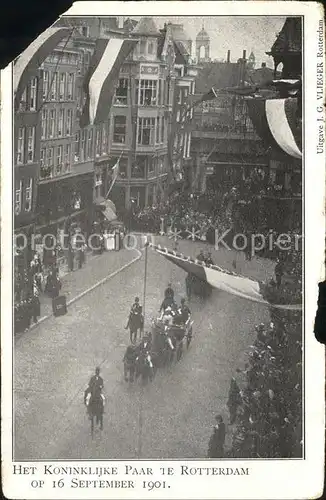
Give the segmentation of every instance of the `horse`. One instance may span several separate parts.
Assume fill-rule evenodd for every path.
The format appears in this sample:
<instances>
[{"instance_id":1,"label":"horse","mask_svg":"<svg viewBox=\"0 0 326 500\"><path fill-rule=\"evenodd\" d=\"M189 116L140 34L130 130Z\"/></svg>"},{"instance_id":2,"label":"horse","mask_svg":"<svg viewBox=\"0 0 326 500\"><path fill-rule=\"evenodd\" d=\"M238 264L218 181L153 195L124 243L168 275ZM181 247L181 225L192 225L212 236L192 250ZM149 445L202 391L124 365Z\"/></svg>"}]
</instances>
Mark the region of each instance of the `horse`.
<instances>
[{"instance_id":1,"label":"horse","mask_svg":"<svg viewBox=\"0 0 326 500\"><path fill-rule=\"evenodd\" d=\"M139 355L136 360L136 371L135 375L137 380L141 376L143 384L145 384L149 381L152 382L154 378L156 371L155 365L154 365L151 354L147 352L142 351Z\"/></svg>"},{"instance_id":2,"label":"horse","mask_svg":"<svg viewBox=\"0 0 326 500\"><path fill-rule=\"evenodd\" d=\"M103 429L103 415L104 411L105 399L102 393L97 392L95 393L88 393L85 399L85 403L87 407L87 412L89 416L91 423L91 432L92 438L94 431L94 418L96 418L96 424L99 425L101 430Z\"/></svg>"},{"instance_id":3,"label":"horse","mask_svg":"<svg viewBox=\"0 0 326 500\"><path fill-rule=\"evenodd\" d=\"M126 328L129 328L130 332L130 342L135 343L137 339L137 334L139 329L140 333L140 336L143 329L144 323L144 318L142 314L134 313L131 312L129 316L128 322Z\"/></svg>"},{"instance_id":4,"label":"horse","mask_svg":"<svg viewBox=\"0 0 326 500\"><path fill-rule=\"evenodd\" d=\"M212 292L212 288L207 282L202 280L195 275L191 274L188 274L185 281L186 287L186 291L188 300L190 300L191 296L194 294L199 296L202 298L206 298L210 296Z\"/></svg>"},{"instance_id":5,"label":"horse","mask_svg":"<svg viewBox=\"0 0 326 500\"><path fill-rule=\"evenodd\" d=\"M134 346L128 346L125 354L123 359L124 367L124 378L126 382L134 382L135 375L136 365L137 352Z\"/></svg>"}]
</instances>

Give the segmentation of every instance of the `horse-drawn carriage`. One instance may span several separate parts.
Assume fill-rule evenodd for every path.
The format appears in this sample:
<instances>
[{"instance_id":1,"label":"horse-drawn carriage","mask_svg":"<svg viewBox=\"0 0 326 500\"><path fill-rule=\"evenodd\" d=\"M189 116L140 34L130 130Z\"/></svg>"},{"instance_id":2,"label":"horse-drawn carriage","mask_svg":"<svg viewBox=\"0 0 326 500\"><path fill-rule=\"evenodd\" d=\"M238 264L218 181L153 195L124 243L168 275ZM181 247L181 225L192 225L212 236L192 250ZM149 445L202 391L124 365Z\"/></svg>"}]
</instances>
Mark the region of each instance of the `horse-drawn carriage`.
<instances>
[{"instance_id":1,"label":"horse-drawn carriage","mask_svg":"<svg viewBox=\"0 0 326 500\"><path fill-rule=\"evenodd\" d=\"M193 322L190 316L185 324L167 324L160 318L154 319L152 322L152 351L155 356L157 366L162 367L172 363L174 359L179 362L183 354L184 340L188 349L192 338L193 326Z\"/></svg>"},{"instance_id":2,"label":"horse-drawn carriage","mask_svg":"<svg viewBox=\"0 0 326 500\"><path fill-rule=\"evenodd\" d=\"M207 282L202 280L193 274L189 273L186 278L186 291L188 299L190 299L192 295L197 295L203 298L209 297L210 296L212 292L212 288Z\"/></svg>"}]
</instances>

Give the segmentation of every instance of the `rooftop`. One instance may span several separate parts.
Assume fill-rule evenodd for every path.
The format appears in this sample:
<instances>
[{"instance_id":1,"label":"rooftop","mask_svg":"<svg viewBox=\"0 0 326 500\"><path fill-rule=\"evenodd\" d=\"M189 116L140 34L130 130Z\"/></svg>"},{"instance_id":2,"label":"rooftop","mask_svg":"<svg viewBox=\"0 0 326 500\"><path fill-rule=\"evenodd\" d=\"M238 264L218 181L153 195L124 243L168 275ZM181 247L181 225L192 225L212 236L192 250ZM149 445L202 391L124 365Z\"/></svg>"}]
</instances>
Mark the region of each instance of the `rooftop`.
<instances>
[{"instance_id":1,"label":"rooftop","mask_svg":"<svg viewBox=\"0 0 326 500\"><path fill-rule=\"evenodd\" d=\"M158 30L152 17L142 17L141 19L135 27L132 32L134 34L140 35L144 35L159 36L160 34Z\"/></svg>"},{"instance_id":2,"label":"rooftop","mask_svg":"<svg viewBox=\"0 0 326 500\"><path fill-rule=\"evenodd\" d=\"M236 63L210 62L202 65L202 69L198 69L198 75L196 78L196 93L207 93L214 85L214 88L222 88L227 87L234 86L238 85L239 65Z\"/></svg>"},{"instance_id":3,"label":"rooftop","mask_svg":"<svg viewBox=\"0 0 326 500\"><path fill-rule=\"evenodd\" d=\"M278 35L276 40L273 45L270 52L266 52L269 54L274 55L286 52L297 53L302 53L302 22L300 17L288 17L285 22L282 29Z\"/></svg>"}]
</instances>

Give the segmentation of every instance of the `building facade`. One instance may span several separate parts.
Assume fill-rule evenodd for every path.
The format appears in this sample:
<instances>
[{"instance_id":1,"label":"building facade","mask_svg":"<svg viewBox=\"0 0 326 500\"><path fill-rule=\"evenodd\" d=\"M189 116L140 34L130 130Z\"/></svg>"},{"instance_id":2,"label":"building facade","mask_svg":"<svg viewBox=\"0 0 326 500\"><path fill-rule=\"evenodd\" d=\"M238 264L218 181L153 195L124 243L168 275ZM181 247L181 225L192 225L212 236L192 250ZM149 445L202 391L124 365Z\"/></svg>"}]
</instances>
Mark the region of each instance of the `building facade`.
<instances>
[{"instance_id":1,"label":"building facade","mask_svg":"<svg viewBox=\"0 0 326 500\"><path fill-rule=\"evenodd\" d=\"M29 274L30 262L32 258L31 244L35 226L36 218L37 195L39 174L39 164L41 129L39 118L39 114L42 103L42 75L40 71L29 83L24 90L20 101L15 109L14 128L14 207L15 253L15 293L17 301L25 300L32 290L32 284Z\"/></svg>"}]
</instances>

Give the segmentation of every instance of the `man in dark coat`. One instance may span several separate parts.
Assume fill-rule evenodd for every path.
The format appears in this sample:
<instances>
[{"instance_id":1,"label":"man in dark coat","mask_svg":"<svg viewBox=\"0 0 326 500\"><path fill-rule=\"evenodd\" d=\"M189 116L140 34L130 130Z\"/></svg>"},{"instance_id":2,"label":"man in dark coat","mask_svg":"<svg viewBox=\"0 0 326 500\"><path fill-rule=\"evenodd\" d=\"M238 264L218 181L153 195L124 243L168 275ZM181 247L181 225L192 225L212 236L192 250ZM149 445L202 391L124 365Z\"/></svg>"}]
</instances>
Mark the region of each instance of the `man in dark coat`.
<instances>
[{"instance_id":1,"label":"man in dark coat","mask_svg":"<svg viewBox=\"0 0 326 500\"><path fill-rule=\"evenodd\" d=\"M224 456L225 429L225 425L223 419L221 415L217 415L215 418L217 423L214 427L213 432L209 442L208 453L208 458L223 458Z\"/></svg>"}]
</instances>

